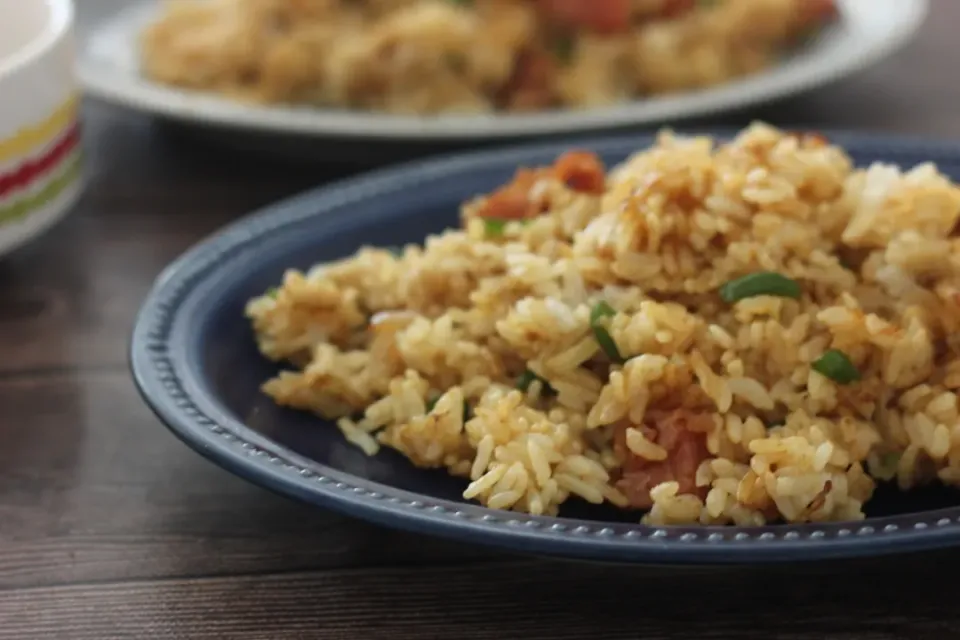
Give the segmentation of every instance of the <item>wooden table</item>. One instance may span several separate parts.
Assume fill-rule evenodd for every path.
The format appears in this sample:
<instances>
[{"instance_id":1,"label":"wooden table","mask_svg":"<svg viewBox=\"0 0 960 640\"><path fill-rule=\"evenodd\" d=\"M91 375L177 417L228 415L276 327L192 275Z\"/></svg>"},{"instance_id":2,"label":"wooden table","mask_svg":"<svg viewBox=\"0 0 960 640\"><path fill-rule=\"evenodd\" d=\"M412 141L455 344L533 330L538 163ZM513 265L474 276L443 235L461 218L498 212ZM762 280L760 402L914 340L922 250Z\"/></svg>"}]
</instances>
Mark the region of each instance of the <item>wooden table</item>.
<instances>
[{"instance_id":1,"label":"wooden table","mask_svg":"<svg viewBox=\"0 0 960 640\"><path fill-rule=\"evenodd\" d=\"M91 103L85 109L90 190L75 214L42 239L0 262L0 639L85 639L500 638L789 638L799 640L957 637L960 633L955 572L960 570L960 551L864 561L771 569L621 568L510 557L487 550L393 532L277 497L226 474L176 441L142 404L127 373L126 346L135 311L157 272L192 243L249 210L338 174L328 168L280 166L202 146L157 128L146 117ZM899 56L854 79L791 102L725 119L741 125L758 116L784 125L867 128L960 138L960 44L955 33L960 20L960 1L934 0L934 14L920 38Z\"/></svg>"}]
</instances>

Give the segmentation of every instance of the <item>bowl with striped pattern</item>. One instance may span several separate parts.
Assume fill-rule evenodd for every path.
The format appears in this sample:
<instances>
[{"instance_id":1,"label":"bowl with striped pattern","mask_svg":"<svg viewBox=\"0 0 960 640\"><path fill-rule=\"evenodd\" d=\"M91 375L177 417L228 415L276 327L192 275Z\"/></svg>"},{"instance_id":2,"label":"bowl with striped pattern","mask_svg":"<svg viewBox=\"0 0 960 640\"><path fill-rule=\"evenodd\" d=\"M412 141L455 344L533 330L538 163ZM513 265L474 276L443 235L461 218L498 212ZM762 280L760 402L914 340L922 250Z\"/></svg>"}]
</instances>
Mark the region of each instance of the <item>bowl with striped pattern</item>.
<instances>
[{"instance_id":1,"label":"bowl with striped pattern","mask_svg":"<svg viewBox=\"0 0 960 640\"><path fill-rule=\"evenodd\" d=\"M70 0L39 0L32 2L17 0L0 0L0 254L4 254L38 236L66 215L77 201L81 192L81 156L78 91L74 71L75 58L73 38L74 11Z\"/></svg>"}]
</instances>

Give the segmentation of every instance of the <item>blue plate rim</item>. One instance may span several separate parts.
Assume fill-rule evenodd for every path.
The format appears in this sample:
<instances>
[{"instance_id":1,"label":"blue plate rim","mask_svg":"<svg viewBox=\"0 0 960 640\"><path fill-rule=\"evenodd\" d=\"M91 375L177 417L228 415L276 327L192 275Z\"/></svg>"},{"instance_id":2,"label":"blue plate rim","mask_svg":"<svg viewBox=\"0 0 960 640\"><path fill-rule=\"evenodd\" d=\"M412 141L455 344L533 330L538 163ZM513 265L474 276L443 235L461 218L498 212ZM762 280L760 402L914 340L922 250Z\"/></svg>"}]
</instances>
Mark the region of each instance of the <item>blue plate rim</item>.
<instances>
[{"instance_id":1,"label":"blue plate rim","mask_svg":"<svg viewBox=\"0 0 960 640\"><path fill-rule=\"evenodd\" d=\"M574 146L622 155L650 144L656 133L579 137L445 155L375 171L301 193L248 214L195 244L160 273L138 312L130 342L129 363L137 389L148 406L179 439L205 457L234 474L279 493L394 528L444 536L517 551L585 559L659 563L733 564L876 555L960 544L960 506L851 522L753 527L666 527L535 516L492 510L480 506L444 500L400 490L321 465L276 445L218 408L218 401L204 395L186 356L171 343L173 325L192 291L253 243L317 215L328 216L327 224L335 224L347 203L448 179L479 167L514 167L554 155ZM960 158L960 144L909 136L823 131L832 141L860 150L893 149L920 162ZM683 129L680 133L728 137L737 131L731 128Z\"/></svg>"}]
</instances>

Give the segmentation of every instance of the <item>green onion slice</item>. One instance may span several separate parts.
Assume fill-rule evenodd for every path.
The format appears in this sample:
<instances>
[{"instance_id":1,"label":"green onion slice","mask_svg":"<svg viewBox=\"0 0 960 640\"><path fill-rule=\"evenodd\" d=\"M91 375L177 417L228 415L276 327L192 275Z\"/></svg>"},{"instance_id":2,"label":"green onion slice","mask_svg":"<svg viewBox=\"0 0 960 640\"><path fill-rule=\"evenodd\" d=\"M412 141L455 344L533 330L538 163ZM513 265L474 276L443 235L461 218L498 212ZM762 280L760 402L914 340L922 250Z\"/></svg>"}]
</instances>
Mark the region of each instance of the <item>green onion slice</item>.
<instances>
[{"instance_id":1,"label":"green onion slice","mask_svg":"<svg viewBox=\"0 0 960 640\"><path fill-rule=\"evenodd\" d=\"M516 386L517 389L523 392L527 392L531 384L537 380L541 382L543 391L545 393L553 393L554 391L547 381L528 369L526 369L518 379Z\"/></svg>"},{"instance_id":2,"label":"green onion slice","mask_svg":"<svg viewBox=\"0 0 960 640\"><path fill-rule=\"evenodd\" d=\"M840 384L849 384L860 379L861 375L859 371L849 358L842 352L838 350L832 349L827 351L811 365L814 370L828 378Z\"/></svg>"},{"instance_id":3,"label":"green onion slice","mask_svg":"<svg viewBox=\"0 0 960 640\"><path fill-rule=\"evenodd\" d=\"M426 412L429 413L434 410L438 401L442 395L442 394L430 399L426 403ZM464 421L468 420L474 415L467 401L463 400L463 411Z\"/></svg>"},{"instance_id":4,"label":"green onion slice","mask_svg":"<svg viewBox=\"0 0 960 640\"><path fill-rule=\"evenodd\" d=\"M426 403L426 412L429 414L434 410L438 401L442 396L442 394L430 399ZM465 422L473 417L473 413L467 401L463 400L463 418Z\"/></svg>"},{"instance_id":5,"label":"green onion slice","mask_svg":"<svg viewBox=\"0 0 960 640\"><path fill-rule=\"evenodd\" d=\"M889 481L893 479L897 476L899 462L902 454L895 452L887 452L880 455L877 461L877 465L870 468L871 474L878 479L884 481Z\"/></svg>"},{"instance_id":6,"label":"green onion slice","mask_svg":"<svg viewBox=\"0 0 960 640\"><path fill-rule=\"evenodd\" d=\"M773 272L759 272L750 274L724 284L719 291L721 298L728 303L732 303L752 297L765 295L800 299L802 291L799 283L781 274Z\"/></svg>"},{"instance_id":7,"label":"green onion slice","mask_svg":"<svg viewBox=\"0 0 960 640\"><path fill-rule=\"evenodd\" d=\"M591 310L590 319L590 325L596 339L601 348L604 352L613 362L622 364L625 361L620 352L614 340L606 328L602 324L604 319L615 316L616 312L608 303L601 301L594 305Z\"/></svg>"},{"instance_id":8,"label":"green onion slice","mask_svg":"<svg viewBox=\"0 0 960 640\"><path fill-rule=\"evenodd\" d=\"M485 235L489 237L501 237L503 234L508 221L503 219L491 218L484 218L483 221L484 225Z\"/></svg>"}]
</instances>

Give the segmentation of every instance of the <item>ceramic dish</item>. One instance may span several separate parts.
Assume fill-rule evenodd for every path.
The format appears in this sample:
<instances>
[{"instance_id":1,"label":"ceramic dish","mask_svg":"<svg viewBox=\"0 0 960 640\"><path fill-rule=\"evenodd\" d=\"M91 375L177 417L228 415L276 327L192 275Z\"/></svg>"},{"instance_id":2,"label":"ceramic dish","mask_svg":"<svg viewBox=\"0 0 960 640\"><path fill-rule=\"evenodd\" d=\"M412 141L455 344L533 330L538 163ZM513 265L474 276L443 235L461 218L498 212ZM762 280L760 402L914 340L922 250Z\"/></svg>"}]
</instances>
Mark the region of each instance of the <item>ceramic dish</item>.
<instances>
[{"instance_id":1,"label":"ceramic dish","mask_svg":"<svg viewBox=\"0 0 960 640\"><path fill-rule=\"evenodd\" d=\"M768 71L708 90L641 100L617 106L584 111L555 111L526 115L414 117L394 116L332 110L252 107L202 94L186 92L155 84L143 78L138 71L137 36L156 13L155 4L138 4L113 14L93 30L81 53L80 77L91 95L168 118L210 126L240 129L258 133L419 141L442 140L481 140L591 130L708 115L791 95L836 80L870 65L898 49L914 35L927 13L927 0L840 0L842 19L805 48Z\"/></svg>"},{"instance_id":2,"label":"ceramic dish","mask_svg":"<svg viewBox=\"0 0 960 640\"><path fill-rule=\"evenodd\" d=\"M74 75L73 12L70 0L46 0L35 2L16 0L0 0L0 98L4 107L0 110L0 255L37 236L65 215L80 194L80 141L78 117L78 93Z\"/></svg>"},{"instance_id":3,"label":"ceramic dish","mask_svg":"<svg viewBox=\"0 0 960 640\"><path fill-rule=\"evenodd\" d=\"M273 286L288 267L305 268L319 262L348 255L363 244L383 246L414 242L457 223L459 203L508 181L517 167L547 165L568 146L553 144L477 153L396 168L314 191L281 203L234 224L189 251L159 276L139 315L132 338L131 359L134 377L143 397L175 434L197 451L233 473L278 492L393 527L499 546L517 551L626 562L755 562L869 555L950 545L960 542L960 493L933 487L902 494L880 488L869 502L865 521L755 527L663 527L638 524L636 514L567 502L558 518L490 510L461 500L464 483L443 473L418 469L388 449L371 458L346 441L334 426L309 415L279 408L257 388L278 370L258 353L244 311L247 301ZM960 148L936 143L878 137L832 134L830 138L849 152L858 166L878 160L911 166L930 160L954 180L960 177ZM598 153L609 166L653 140L634 136L577 143Z\"/></svg>"}]
</instances>

